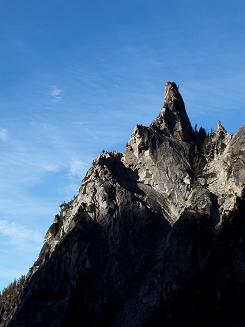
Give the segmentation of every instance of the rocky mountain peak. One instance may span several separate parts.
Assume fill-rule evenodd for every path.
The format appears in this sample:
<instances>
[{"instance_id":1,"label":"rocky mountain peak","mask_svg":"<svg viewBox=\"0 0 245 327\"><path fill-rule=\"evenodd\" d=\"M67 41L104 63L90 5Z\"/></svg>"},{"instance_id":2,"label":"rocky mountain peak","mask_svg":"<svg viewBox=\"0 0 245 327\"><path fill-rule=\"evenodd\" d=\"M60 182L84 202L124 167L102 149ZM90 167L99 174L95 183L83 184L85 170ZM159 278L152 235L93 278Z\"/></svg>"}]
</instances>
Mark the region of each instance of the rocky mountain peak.
<instances>
[{"instance_id":1,"label":"rocky mountain peak","mask_svg":"<svg viewBox=\"0 0 245 327\"><path fill-rule=\"evenodd\" d=\"M220 120L218 122L216 131L218 132L222 132L227 133L227 132L223 126Z\"/></svg>"},{"instance_id":2,"label":"rocky mountain peak","mask_svg":"<svg viewBox=\"0 0 245 327\"><path fill-rule=\"evenodd\" d=\"M231 140L233 138L232 137L226 130L223 126L220 120L219 119L217 126L217 127L211 134L206 142L205 153L205 154L207 161L214 160L212 159L216 158L222 154Z\"/></svg>"},{"instance_id":3,"label":"rocky mountain peak","mask_svg":"<svg viewBox=\"0 0 245 327\"><path fill-rule=\"evenodd\" d=\"M179 91L179 89L176 83L174 82L166 82L164 89L164 100L166 104L170 104L175 102L180 102L182 107L184 105L182 97Z\"/></svg>"},{"instance_id":4,"label":"rocky mountain peak","mask_svg":"<svg viewBox=\"0 0 245 327\"><path fill-rule=\"evenodd\" d=\"M137 125L126 146L124 153L102 151L86 174L77 195L69 203L63 203L46 235L45 242L37 260L22 283L12 286L0 296L0 327L51 326L125 327L180 326L228 326L239 327L245 325L244 305L245 299L245 127L241 128L234 136L230 135L219 122L216 130L208 136L203 128L193 131L177 86L174 82L168 82L165 87L164 104L159 115L149 127Z\"/></svg>"},{"instance_id":5,"label":"rocky mountain peak","mask_svg":"<svg viewBox=\"0 0 245 327\"><path fill-rule=\"evenodd\" d=\"M180 141L185 141L187 142L192 140L193 136L193 132L191 124L188 115L187 115L184 102L177 86L175 82L168 82L165 84L164 99L164 104L158 117L153 121L152 126L153 127L160 130L167 135L176 139Z\"/></svg>"}]
</instances>

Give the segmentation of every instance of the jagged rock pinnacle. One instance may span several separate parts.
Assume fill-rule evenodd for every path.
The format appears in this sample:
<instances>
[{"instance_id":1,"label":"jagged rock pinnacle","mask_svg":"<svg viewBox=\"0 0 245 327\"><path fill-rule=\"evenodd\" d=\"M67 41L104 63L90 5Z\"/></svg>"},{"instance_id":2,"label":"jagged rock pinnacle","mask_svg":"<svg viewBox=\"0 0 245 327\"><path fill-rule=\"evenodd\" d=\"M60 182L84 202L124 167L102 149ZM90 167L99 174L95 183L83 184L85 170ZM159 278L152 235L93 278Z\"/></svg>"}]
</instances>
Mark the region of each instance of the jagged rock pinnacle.
<instances>
[{"instance_id":1,"label":"jagged rock pinnacle","mask_svg":"<svg viewBox=\"0 0 245 327\"><path fill-rule=\"evenodd\" d=\"M219 119L217 126L217 131L221 131L226 132L226 131L222 124L220 120Z\"/></svg>"},{"instance_id":2,"label":"jagged rock pinnacle","mask_svg":"<svg viewBox=\"0 0 245 327\"><path fill-rule=\"evenodd\" d=\"M221 155L224 151L231 140L232 137L226 130L223 126L220 120L219 119L217 126L217 127L214 131L210 136L210 139L206 147L206 160L209 161L214 159Z\"/></svg>"},{"instance_id":3,"label":"jagged rock pinnacle","mask_svg":"<svg viewBox=\"0 0 245 327\"><path fill-rule=\"evenodd\" d=\"M185 109L185 105L181 95L175 82L166 82L165 87L164 104L162 109L159 115L152 124L151 126L163 131L167 135L176 139L180 141L185 141L187 142L192 140L193 132L191 124Z\"/></svg>"},{"instance_id":4,"label":"jagged rock pinnacle","mask_svg":"<svg viewBox=\"0 0 245 327\"><path fill-rule=\"evenodd\" d=\"M165 84L164 93L164 98L165 104L172 104L178 102L180 102L182 108L184 105L184 103L180 93L177 86L175 82L168 82Z\"/></svg>"}]
</instances>

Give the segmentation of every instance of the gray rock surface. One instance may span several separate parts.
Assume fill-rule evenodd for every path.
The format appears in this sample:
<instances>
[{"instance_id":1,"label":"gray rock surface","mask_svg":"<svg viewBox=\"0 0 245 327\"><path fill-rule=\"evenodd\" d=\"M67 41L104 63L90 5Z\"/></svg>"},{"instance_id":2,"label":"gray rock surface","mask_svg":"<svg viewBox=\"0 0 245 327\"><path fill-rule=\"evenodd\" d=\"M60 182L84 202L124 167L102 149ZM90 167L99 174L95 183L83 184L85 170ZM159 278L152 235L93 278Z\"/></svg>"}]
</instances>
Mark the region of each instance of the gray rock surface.
<instances>
[{"instance_id":1,"label":"gray rock surface","mask_svg":"<svg viewBox=\"0 0 245 327\"><path fill-rule=\"evenodd\" d=\"M159 115L149 127L137 125L126 146L124 153L104 152L96 159L84 178L78 194L73 200L62 205L46 235L46 241L36 262L27 276L25 287L19 291L14 305L8 305L8 299L0 299L0 326L157 326L178 326L182 324L192 326L244 326L245 278L245 126L233 136L229 135L219 121L217 129L208 136L203 129L193 131L183 101L175 82L167 82L165 89L165 103Z\"/></svg>"}]
</instances>

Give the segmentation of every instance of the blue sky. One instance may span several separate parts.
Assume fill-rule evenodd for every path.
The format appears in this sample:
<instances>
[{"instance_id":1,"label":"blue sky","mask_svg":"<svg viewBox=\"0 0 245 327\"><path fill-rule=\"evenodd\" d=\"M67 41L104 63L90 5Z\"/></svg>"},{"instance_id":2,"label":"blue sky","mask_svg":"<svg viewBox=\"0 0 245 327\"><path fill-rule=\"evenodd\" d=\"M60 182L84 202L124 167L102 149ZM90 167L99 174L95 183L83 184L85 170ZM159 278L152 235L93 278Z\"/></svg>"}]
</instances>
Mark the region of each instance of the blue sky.
<instances>
[{"instance_id":1,"label":"blue sky","mask_svg":"<svg viewBox=\"0 0 245 327\"><path fill-rule=\"evenodd\" d=\"M244 123L245 91L245 1L149 0L100 1L86 0L22 0L0 0L0 149L1 153L0 170L0 289L5 286L14 278L26 273L36 258L43 242L43 237L59 208L60 203L71 199L76 193L82 178L93 160L103 149L122 151L136 123L149 124L158 113L163 102L163 86L166 81L175 81L180 86L192 124L201 125L208 129L215 127L219 118L232 134Z\"/></svg>"}]
</instances>

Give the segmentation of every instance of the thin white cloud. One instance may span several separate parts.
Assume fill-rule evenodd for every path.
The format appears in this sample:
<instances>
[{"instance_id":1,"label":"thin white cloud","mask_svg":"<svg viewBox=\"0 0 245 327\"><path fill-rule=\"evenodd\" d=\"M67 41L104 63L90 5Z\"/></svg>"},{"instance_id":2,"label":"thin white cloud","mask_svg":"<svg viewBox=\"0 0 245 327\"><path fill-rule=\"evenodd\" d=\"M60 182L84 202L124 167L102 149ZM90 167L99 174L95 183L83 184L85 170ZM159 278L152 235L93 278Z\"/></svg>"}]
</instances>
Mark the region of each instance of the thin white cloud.
<instances>
[{"instance_id":1,"label":"thin white cloud","mask_svg":"<svg viewBox=\"0 0 245 327\"><path fill-rule=\"evenodd\" d=\"M8 138L8 130L4 128L1 128L0 131L0 141L6 141Z\"/></svg>"},{"instance_id":2,"label":"thin white cloud","mask_svg":"<svg viewBox=\"0 0 245 327\"><path fill-rule=\"evenodd\" d=\"M85 168L86 170L87 165L81 160L77 158L73 157L70 162L69 172L71 177L79 177L81 178L84 173Z\"/></svg>"},{"instance_id":3,"label":"thin white cloud","mask_svg":"<svg viewBox=\"0 0 245 327\"><path fill-rule=\"evenodd\" d=\"M59 171L59 166L57 164L49 163L47 165L46 163L43 167L46 172L54 172L54 173Z\"/></svg>"},{"instance_id":4,"label":"thin white cloud","mask_svg":"<svg viewBox=\"0 0 245 327\"><path fill-rule=\"evenodd\" d=\"M27 228L23 226L17 224L13 222L10 222L4 219L0 219L0 235L7 237L9 241L13 244L20 246L29 246L31 245L36 246L40 246L42 243L43 239L41 235L41 234L36 231Z\"/></svg>"},{"instance_id":5,"label":"thin white cloud","mask_svg":"<svg viewBox=\"0 0 245 327\"><path fill-rule=\"evenodd\" d=\"M73 195L77 193L81 184L82 179L85 175L86 172L91 165L91 161L89 158L85 158L81 159L77 156L72 156L69 162L67 167L68 171L69 183L67 183L65 189L66 193L70 195L71 194Z\"/></svg>"},{"instance_id":6,"label":"thin white cloud","mask_svg":"<svg viewBox=\"0 0 245 327\"><path fill-rule=\"evenodd\" d=\"M50 95L53 101L57 102L60 101L63 97L63 91L61 89L54 85L54 86L51 87L50 91Z\"/></svg>"}]
</instances>

